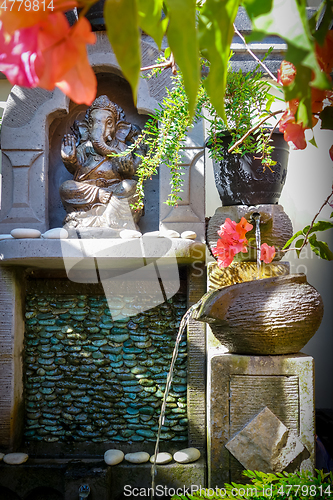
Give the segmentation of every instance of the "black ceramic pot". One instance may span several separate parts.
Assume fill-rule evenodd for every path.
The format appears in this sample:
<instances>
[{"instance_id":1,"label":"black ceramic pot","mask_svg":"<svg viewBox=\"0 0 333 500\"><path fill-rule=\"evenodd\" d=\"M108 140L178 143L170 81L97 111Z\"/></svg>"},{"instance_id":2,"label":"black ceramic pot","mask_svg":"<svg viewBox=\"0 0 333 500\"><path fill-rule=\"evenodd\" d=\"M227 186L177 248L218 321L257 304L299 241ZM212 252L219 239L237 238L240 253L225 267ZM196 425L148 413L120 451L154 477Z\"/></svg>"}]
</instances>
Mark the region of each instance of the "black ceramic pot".
<instances>
[{"instance_id":1,"label":"black ceramic pot","mask_svg":"<svg viewBox=\"0 0 333 500\"><path fill-rule=\"evenodd\" d=\"M283 134L277 132L272 135L273 144L275 148L272 154L272 159L277 162L271 169L264 168L260 160L254 159L259 154L246 154L242 156L238 154L228 153L231 136L227 135L219 138L224 159L219 162L213 161L215 181L222 202L224 206L240 205L278 204L279 198L286 179L288 158L289 154L289 147L283 138ZM207 146L209 148L209 140Z\"/></svg>"}]
</instances>

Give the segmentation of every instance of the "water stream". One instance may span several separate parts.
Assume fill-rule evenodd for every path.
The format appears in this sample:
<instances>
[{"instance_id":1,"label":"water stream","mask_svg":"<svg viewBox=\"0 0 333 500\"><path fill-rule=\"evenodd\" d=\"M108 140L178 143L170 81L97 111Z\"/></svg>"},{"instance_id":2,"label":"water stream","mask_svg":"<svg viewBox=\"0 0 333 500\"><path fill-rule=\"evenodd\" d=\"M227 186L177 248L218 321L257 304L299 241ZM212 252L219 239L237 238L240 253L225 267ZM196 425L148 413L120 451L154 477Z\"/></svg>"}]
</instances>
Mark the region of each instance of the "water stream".
<instances>
[{"instance_id":1,"label":"water stream","mask_svg":"<svg viewBox=\"0 0 333 500\"><path fill-rule=\"evenodd\" d=\"M156 440L154 455L154 461L151 470L152 481L151 485L152 489L152 494L151 498L154 499L155 483L155 477L157 473L156 466L156 461L159 450L159 446L161 430L164 423L167 401L172 382L174 369L178 354L179 345L182 339L183 334L195 310L199 308L202 303L202 299L201 299L189 308L182 318L176 339L171 362L166 382L165 392L164 392L160 415L159 417L158 430Z\"/></svg>"},{"instance_id":2,"label":"water stream","mask_svg":"<svg viewBox=\"0 0 333 500\"><path fill-rule=\"evenodd\" d=\"M257 278L255 279L260 279L261 266L261 262L260 258L261 254L261 244L260 223L260 214L256 212L252 214L252 218L254 219L255 223L255 231L256 245L257 265Z\"/></svg>"}]
</instances>

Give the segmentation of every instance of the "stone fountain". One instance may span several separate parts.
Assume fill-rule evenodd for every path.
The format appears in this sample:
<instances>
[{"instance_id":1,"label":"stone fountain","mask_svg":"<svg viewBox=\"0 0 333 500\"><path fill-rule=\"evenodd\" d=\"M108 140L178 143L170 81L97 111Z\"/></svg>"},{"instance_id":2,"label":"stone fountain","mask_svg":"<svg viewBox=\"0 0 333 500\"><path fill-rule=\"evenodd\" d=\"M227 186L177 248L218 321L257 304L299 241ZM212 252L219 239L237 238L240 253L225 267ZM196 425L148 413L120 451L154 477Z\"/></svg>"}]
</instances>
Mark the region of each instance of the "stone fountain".
<instances>
[{"instance_id":1,"label":"stone fountain","mask_svg":"<svg viewBox=\"0 0 333 500\"><path fill-rule=\"evenodd\" d=\"M281 205L260 203L253 206L242 204L219 207L208 223L207 242L210 248L216 245L217 231L227 218L237 221L244 217L256 227L245 236L255 246L246 253L240 253L229 267L220 269L215 262L208 264L208 291L195 318L208 324L208 379L207 383L208 415L208 483L211 488L223 482L244 482L241 470L246 469L273 472L304 470L313 471L315 455L314 416L314 367L312 358L299 352L319 328L323 314L323 305L320 293L307 283L305 275L290 275L288 262L281 262L279 252L270 264L258 264L257 248L260 248L260 240L281 249L293 234L291 222Z\"/></svg>"},{"instance_id":2,"label":"stone fountain","mask_svg":"<svg viewBox=\"0 0 333 500\"><path fill-rule=\"evenodd\" d=\"M147 119L163 96L170 77L163 72L155 81L141 79L136 109L104 31L99 31L96 45L89 47L89 58L98 78L98 96L90 109L72 104L61 92L14 87L9 97L2 127L2 201L0 215L0 309L3 325L0 334L0 452L25 451L31 458L18 467L0 464L0 493L10 498L36 499L38 493L49 499L73 500L90 492L91 498L121 498L125 485L148 488L151 484L150 463L106 465L102 459L104 452L112 447L127 453L143 451L153 454L166 377L179 324L186 310L201 299L207 290L205 270L205 211L204 188L204 126L199 122L187 139L183 152L184 186L181 203L175 208L165 206L170 172L161 164L159 177L147 185L144 212L134 212L130 205L135 199L135 174L139 161L133 153L121 156L127 146L133 145ZM241 481L244 467L272 471L314 468L313 358L297 353L298 349L264 353L244 350L227 353L223 345L232 346L219 335L226 322L221 310L216 318L207 301L198 314L201 321L189 320L186 338L182 339L161 435L160 450L173 453L181 448L196 447L202 458L191 464L172 463L158 467L157 484L175 488L186 486L220 486L225 481ZM208 225L208 245L215 245L218 227L229 217L235 221L259 212L262 240L280 247L292 234L291 222L281 206L266 205L220 207ZM251 282L258 286L256 256L251 252L246 260L221 271L214 263L208 265L208 290L227 294L240 284L245 295L252 296L245 288ZM261 268L260 278L289 280L289 264L276 261ZM142 35L143 65L150 66L159 54L149 38ZM95 131L103 120L108 129L102 142ZM206 338L205 321L213 325Z\"/></svg>"}]
</instances>

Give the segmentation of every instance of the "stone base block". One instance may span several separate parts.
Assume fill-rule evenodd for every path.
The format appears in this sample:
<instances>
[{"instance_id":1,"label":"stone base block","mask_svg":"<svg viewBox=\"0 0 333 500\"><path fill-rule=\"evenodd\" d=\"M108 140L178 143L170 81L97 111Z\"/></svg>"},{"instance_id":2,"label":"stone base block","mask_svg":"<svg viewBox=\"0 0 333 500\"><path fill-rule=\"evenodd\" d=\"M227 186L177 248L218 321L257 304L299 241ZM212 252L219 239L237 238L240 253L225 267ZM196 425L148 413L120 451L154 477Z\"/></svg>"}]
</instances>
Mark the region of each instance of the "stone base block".
<instances>
[{"instance_id":1,"label":"stone base block","mask_svg":"<svg viewBox=\"0 0 333 500\"><path fill-rule=\"evenodd\" d=\"M302 354L283 356L252 356L232 354L221 354L221 350L215 349L210 352L208 359L208 479L209 487L222 487L224 482L248 482L242 474L243 469L258 470L265 472L274 472L304 470L313 471L315 454L314 407L314 362L312 357Z\"/></svg>"}]
</instances>

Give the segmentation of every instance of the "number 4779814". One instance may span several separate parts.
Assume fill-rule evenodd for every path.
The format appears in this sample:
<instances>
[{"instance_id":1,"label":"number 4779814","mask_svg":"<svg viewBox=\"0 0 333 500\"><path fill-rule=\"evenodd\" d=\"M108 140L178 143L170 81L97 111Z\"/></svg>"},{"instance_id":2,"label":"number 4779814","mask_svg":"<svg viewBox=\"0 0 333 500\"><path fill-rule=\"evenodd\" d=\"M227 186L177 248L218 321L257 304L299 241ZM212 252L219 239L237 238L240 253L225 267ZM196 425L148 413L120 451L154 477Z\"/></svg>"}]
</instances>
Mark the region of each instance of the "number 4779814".
<instances>
[{"instance_id":1,"label":"number 4779814","mask_svg":"<svg viewBox=\"0 0 333 500\"><path fill-rule=\"evenodd\" d=\"M44 11L49 10L53 11L54 9L53 0L3 0L0 6L0 10L8 11L34 11L36 12L42 10Z\"/></svg>"}]
</instances>

